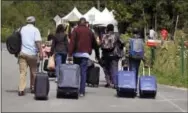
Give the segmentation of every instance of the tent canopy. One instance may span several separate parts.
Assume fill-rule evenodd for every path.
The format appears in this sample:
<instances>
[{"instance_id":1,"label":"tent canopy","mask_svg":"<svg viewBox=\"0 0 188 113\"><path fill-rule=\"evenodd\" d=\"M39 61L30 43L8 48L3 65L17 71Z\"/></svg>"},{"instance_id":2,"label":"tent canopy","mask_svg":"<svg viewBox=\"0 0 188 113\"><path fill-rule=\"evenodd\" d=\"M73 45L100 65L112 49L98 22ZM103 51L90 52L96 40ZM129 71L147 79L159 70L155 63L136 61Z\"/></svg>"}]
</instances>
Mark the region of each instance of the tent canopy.
<instances>
[{"instance_id":1,"label":"tent canopy","mask_svg":"<svg viewBox=\"0 0 188 113\"><path fill-rule=\"evenodd\" d=\"M92 7L88 12L84 14L84 18L86 18L86 20L90 23L91 23L95 21L99 19L96 17L100 17L98 15L102 14L101 13L99 10L94 7Z\"/></svg>"},{"instance_id":2,"label":"tent canopy","mask_svg":"<svg viewBox=\"0 0 188 113\"><path fill-rule=\"evenodd\" d=\"M106 8L101 12L103 13L99 13L101 14L96 16L99 16L95 18L99 18L95 21L94 22L93 24L95 25L99 24L97 25L107 26L109 24L117 25L117 21L115 20L112 12L108 12L110 11Z\"/></svg>"},{"instance_id":3,"label":"tent canopy","mask_svg":"<svg viewBox=\"0 0 188 113\"><path fill-rule=\"evenodd\" d=\"M74 9L68 14L62 18L62 20L73 21L78 21L82 16L82 15L75 6Z\"/></svg>"}]
</instances>

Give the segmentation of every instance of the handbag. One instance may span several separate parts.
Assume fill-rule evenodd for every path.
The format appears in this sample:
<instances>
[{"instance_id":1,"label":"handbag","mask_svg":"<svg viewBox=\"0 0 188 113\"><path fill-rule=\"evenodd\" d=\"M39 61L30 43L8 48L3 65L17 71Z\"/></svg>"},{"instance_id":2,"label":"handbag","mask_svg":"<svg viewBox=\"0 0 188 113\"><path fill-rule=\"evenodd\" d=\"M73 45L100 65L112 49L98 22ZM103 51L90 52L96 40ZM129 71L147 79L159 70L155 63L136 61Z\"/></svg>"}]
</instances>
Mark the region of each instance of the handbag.
<instances>
[{"instance_id":1,"label":"handbag","mask_svg":"<svg viewBox=\"0 0 188 113\"><path fill-rule=\"evenodd\" d=\"M55 64L54 55L50 56L50 57L48 61L48 67L47 65L48 70L54 70L55 68Z\"/></svg>"}]
</instances>

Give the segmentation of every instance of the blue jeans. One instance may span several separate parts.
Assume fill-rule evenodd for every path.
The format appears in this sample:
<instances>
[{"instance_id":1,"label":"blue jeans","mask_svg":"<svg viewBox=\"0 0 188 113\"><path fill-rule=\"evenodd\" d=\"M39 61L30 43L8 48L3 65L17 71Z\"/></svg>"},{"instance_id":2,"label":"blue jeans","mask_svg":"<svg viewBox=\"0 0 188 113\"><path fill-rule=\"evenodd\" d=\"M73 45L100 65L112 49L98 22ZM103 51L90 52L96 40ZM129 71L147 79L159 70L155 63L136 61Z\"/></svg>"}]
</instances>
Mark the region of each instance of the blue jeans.
<instances>
[{"instance_id":1,"label":"blue jeans","mask_svg":"<svg viewBox=\"0 0 188 113\"><path fill-rule=\"evenodd\" d=\"M136 86L138 82L138 76L139 68L141 60L137 59L135 59L129 58L129 64L130 70L136 72Z\"/></svg>"},{"instance_id":2,"label":"blue jeans","mask_svg":"<svg viewBox=\"0 0 188 113\"><path fill-rule=\"evenodd\" d=\"M74 57L73 62L74 60L74 63L79 65L81 70L81 75L80 90L80 94L85 94L85 89L86 81L86 77L88 66L88 58L80 57Z\"/></svg>"},{"instance_id":3,"label":"blue jeans","mask_svg":"<svg viewBox=\"0 0 188 113\"><path fill-rule=\"evenodd\" d=\"M67 54L63 53L56 53L55 56L55 67L56 77L59 77L59 67L60 65L65 63L66 62Z\"/></svg>"}]
</instances>

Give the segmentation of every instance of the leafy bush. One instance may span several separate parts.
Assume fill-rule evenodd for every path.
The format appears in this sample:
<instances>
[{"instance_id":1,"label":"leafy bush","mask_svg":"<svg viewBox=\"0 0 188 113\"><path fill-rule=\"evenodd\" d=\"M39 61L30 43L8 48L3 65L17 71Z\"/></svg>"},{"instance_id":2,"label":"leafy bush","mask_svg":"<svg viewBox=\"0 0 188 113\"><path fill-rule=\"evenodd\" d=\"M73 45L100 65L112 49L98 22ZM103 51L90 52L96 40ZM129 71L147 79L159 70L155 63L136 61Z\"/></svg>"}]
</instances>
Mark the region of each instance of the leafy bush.
<instances>
[{"instance_id":1,"label":"leafy bush","mask_svg":"<svg viewBox=\"0 0 188 113\"><path fill-rule=\"evenodd\" d=\"M5 27L2 27L1 30L1 42L5 42L8 36L11 35L11 34L13 30L9 28Z\"/></svg>"}]
</instances>

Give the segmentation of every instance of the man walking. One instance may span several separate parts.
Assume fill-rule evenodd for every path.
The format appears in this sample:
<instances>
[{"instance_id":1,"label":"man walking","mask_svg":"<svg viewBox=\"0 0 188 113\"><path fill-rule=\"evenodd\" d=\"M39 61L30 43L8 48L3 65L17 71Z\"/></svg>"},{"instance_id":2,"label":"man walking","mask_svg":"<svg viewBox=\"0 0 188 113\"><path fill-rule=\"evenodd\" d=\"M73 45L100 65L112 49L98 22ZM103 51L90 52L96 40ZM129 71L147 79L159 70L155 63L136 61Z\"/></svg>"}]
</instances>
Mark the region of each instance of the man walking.
<instances>
[{"instance_id":1,"label":"man walking","mask_svg":"<svg viewBox=\"0 0 188 113\"><path fill-rule=\"evenodd\" d=\"M34 82L36 74L37 68L37 57L38 51L39 49L39 55L41 60L42 58L42 54L41 39L41 35L39 30L35 26L35 17L31 16L30 16L26 18L27 24L21 28L21 36L22 41L21 50L20 54L18 58L19 68L20 73L19 90L18 94L19 96L23 96L24 95L24 91L26 87L26 82L27 68L29 65L30 71L30 88L32 93L34 93Z\"/></svg>"},{"instance_id":2,"label":"man walking","mask_svg":"<svg viewBox=\"0 0 188 113\"><path fill-rule=\"evenodd\" d=\"M90 29L86 26L86 20L85 18L81 18L79 23L78 27L75 28L72 33L69 46L69 56L68 60L72 60L72 56L73 54L73 59L74 63L80 65L81 73L80 93L80 96L84 96L85 94L85 92L86 76L88 61L89 57L92 52L92 48L96 46L96 42L94 36L94 35Z\"/></svg>"}]
</instances>

